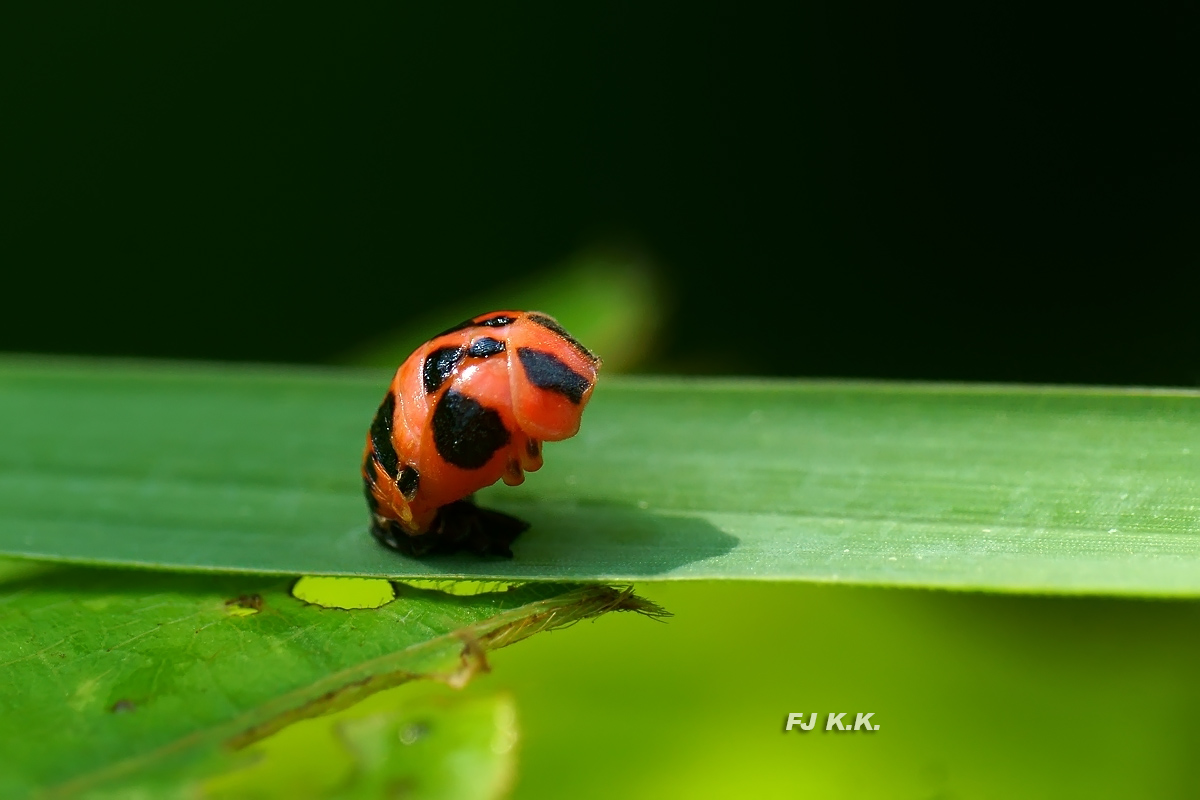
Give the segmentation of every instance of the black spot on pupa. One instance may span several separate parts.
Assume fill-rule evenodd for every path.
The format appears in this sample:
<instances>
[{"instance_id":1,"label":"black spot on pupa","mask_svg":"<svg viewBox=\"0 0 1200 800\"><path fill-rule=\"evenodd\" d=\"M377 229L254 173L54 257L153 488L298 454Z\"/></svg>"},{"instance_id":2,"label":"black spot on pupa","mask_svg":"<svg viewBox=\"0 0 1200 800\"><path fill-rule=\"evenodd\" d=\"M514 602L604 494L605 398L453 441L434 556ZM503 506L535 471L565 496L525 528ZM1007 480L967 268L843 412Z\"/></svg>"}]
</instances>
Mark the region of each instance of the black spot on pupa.
<instances>
[{"instance_id":1,"label":"black spot on pupa","mask_svg":"<svg viewBox=\"0 0 1200 800\"><path fill-rule=\"evenodd\" d=\"M539 388L561 394L575 404L581 404L583 394L590 387L590 383L585 377L574 371L553 354L530 348L519 347L516 351L526 374L532 383Z\"/></svg>"},{"instance_id":2,"label":"black spot on pupa","mask_svg":"<svg viewBox=\"0 0 1200 800\"><path fill-rule=\"evenodd\" d=\"M540 452L540 444L539 440L531 438L527 440L526 449L529 456L535 458L539 456Z\"/></svg>"},{"instance_id":3,"label":"black spot on pupa","mask_svg":"<svg viewBox=\"0 0 1200 800\"><path fill-rule=\"evenodd\" d=\"M397 486L401 493L407 501L412 502L416 494L419 487L419 471L412 466L406 465L400 472L397 482Z\"/></svg>"},{"instance_id":4,"label":"black spot on pupa","mask_svg":"<svg viewBox=\"0 0 1200 800\"><path fill-rule=\"evenodd\" d=\"M529 313L528 317L530 321L555 333L565 340L582 355L594 363L599 361L598 357L577 340L551 317L537 313Z\"/></svg>"},{"instance_id":5,"label":"black spot on pupa","mask_svg":"<svg viewBox=\"0 0 1200 800\"><path fill-rule=\"evenodd\" d=\"M463 348L446 347L437 349L426 356L423 366L423 385L426 393L435 393L450 376L461 361L464 356Z\"/></svg>"},{"instance_id":6,"label":"black spot on pupa","mask_svg":"<svg viewBox=\"0 0 1200 800\"><path fill-rule=\"evenodd\" d=\"M496 410L485 407L475 400L451 389L437 403L432 418L434 444L439 454L450 464L465 469L477 469L485 465L497 450L509 443L510 435L500 415Z\"/></svg>"},{"instance_id":7,"label":"black spot on pupa","mask_svg":"<svg viewBox=\"0 0 1200 800\"><path fill-rule=\"evenodd\" d=\"M498 316L483 320L477 323L479 325L485 327L502 327L512 324L515 320L515 318L507 315Z\"/></svg>"},{"instance_id":8,"label":"black spot on pupa","mask_svg":"<svg viewBox=\"0 0 1200 800\"><path fill-rule=\"evenodd\" d=\"M504 342L490 337L484 337L474 341L470 346L466 354L471 357L485 358L505 352L506 346Z\"/></svg>"},{"instance_id":9,"label":"black spot on pupa","mask_svg":"<svg viewBox=\"0 0 1200 800\"><path fill-rule=\"evenodd\" d=\"M510 324L516 319L506 315L501 315L477 322L475 318L471 318L464 321L443 331L432 338L437 338L466 329L477 326L488 327L502 327Z\"/></svg>"},{"instance_id":10,"label":"black spot on pupa","mask_svg":"<svg viewBox=\"0 0 1200 800\"><path fill-rule=\"evenodd\" d=\"M370 428L372 447L375 457L381 467L388 476L395 480L398 465L398 457L392 441L393 420L395 409L395 397L390 391L380 406Z\"/></svg>"}]
</instances>

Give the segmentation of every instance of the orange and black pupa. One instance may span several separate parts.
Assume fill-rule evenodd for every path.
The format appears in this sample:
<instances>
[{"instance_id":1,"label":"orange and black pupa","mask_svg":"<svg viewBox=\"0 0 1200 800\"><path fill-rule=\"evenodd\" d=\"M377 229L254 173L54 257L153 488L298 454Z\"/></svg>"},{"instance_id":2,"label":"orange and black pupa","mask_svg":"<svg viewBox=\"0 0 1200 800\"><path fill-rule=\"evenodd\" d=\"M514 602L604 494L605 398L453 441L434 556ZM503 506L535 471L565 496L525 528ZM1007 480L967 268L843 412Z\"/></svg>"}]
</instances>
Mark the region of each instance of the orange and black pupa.
<instances>
[{"instance_id":1,"label":"orange and black pupa","mask_svg":"<svg viewBox=\"0 0 1200 800\"><path fill-rule=\"evenodd\" d=\"M373 535L385 545L412 556L463 549L511 557L510 543L529 525L506 514L477 507L468 498L475 491L503 479L509 486L523 483L525 473L542 467L542 442L565 440L576 433L595 384L601 361L549 316L538 312L496 311L472 318L433 337L410 355L399 367L368 431L362 471Z\"/></svg>"}]
</instances>

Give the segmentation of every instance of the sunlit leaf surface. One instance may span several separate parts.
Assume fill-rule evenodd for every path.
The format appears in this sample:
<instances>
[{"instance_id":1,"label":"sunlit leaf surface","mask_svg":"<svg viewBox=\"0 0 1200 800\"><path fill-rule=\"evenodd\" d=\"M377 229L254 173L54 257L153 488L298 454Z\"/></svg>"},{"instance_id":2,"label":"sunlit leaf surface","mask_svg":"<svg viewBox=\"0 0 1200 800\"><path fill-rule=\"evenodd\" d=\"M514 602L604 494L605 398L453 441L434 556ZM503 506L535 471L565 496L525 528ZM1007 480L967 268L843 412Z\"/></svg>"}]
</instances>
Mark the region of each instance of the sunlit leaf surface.
<instances>
[{"instance_id":1,"label":"sunlit leaf surface","mask_svg":"<svg viewBox=\"0 0 1200 800\"><path fill-rule=\"evenodd\" d=\"M365 429L387 383L387 373L10 360L0 365L0 552L28 557L199 570L521 580L636 580L736 578L827 581L1025 591L1200 595L1200 395L1171 392L797 382L602 379L576 438L546 447L546 466L516 489L500 486L481 492L481 500L534 523L515 544L513 560L457 556L415 561L377 546L368 534L357 468Z\"/></svg>"},{"instance_id":2,"label":"sunlit leaf surface","mask_svg":"<svg viewBox=\"0 0 1200 800\"><path fill-rule=\"evenodd\" d=\"M539 583L510 591L463 597L400 586L395 600L379 608L349 611L310 604L291 596L289 580L281 577L191 575L0 562L0 797L22 797L37 789L58 796L110 791L123 798L127 782L156 787L148 796L162 796L174 773L218 757L228 760L298 720L346 707L376 691L427 676L460 686L484 663L484 653L533 634L609 610L639 607L631 595L602 586L575 589ZM370 726L403 726L403 714L347 723L344 733L348 755L363 784L401 778L412 762L394 759ZM451 734L430 752L453 751L461 742ZM214 783L227 789L243 781L234 771ZM503 765L481 765L489 786ZM446 780L430 772L417 777L435 782Z\"/></svg>"}]
</instances>

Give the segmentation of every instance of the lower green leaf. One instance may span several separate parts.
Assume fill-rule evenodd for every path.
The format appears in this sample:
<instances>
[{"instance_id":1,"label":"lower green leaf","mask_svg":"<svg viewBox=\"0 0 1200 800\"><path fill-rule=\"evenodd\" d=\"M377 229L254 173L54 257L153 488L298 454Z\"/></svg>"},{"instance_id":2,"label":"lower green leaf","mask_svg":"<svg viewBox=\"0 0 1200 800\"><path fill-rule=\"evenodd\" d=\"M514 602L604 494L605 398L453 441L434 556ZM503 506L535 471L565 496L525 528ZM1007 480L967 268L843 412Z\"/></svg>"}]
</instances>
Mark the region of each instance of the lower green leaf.
<instances>
[{"instance_id":1,"label":"lower green leaf","mask_svg":"<svg viewBox=\"0 0 1200 800\"><path fill-rule=\"evenodd\" d=\"M391 689L341 712L302 721L244 749L235 760L226 757L227 768L216 774L209 766L202 777L183 784L207 800L246 800L250 798L367 798L410 797L425 800L486 800L505 796L512 785L516 769L517 719L514 699L504 692L469 697L429 681Z\"/></svg>"},{"instance_id":2,"label":"lower green leaf","mask_svg":"<svg viewBox=\"0 0 1200 800\"><path fill-rule=\"evenodd\" d=\"M299 720L344 708L379 690L426 676L460 686L486 664L485 653L539 632L612 610L656 611L626 590L539 584L508 591L464 597L400 586L395 601L373 609L342 610L306 603L291 595L289 579L256 577L208 577L66 567L40 567L0 561L0 762L0 797L21 797L38 790L53 796L74 796L137 781L141 774L169 773L224 750L244 749Z\"/></svg>"}]
</instances>

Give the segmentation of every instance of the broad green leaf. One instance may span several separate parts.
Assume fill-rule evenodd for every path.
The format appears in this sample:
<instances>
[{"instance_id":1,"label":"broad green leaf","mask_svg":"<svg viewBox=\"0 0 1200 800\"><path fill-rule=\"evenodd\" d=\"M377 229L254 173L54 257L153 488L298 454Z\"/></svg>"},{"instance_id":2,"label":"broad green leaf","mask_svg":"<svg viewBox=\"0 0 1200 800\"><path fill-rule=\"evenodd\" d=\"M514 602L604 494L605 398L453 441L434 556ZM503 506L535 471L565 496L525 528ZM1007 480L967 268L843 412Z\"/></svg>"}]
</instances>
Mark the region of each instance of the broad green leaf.
<instances>
[{"instance_id":1,"label":"broad green leaf","mask_svg":"<svg viewBox=\"0 0 1200 800\"><path fill-rule=\"evenodd\" d=\"M245 748L300 719L343 708L372 693L420 677L434 677L459 686L484 664L484 653L536 633L613 609L655 610L625 592L599 586L577 589L540 583L509 591L463 597L399 586L396 600L379 608L353 611L319 607L291 596L289 579L259 576L206 576L0 562L0 797L22 797L37 789L58 796L111 791L122 797L128 783L159 788L149 796L160 796L176 771L197 763L226 768L224 753ZM360 745L370 747L370 737L360 726Z\"/></svg>"},{"instance_id":2,"label":"broad green leaf","mask_svg":"<svg viewBox=\"0 0 1200 800\"><path fill-rule=\"evenodd\" d=\"M27 557L183 569L298 574L348 574L433 579L614 581L731 578L826 581L1020 591L1200 595L1200 396L1186 392L776 381L601 380L577 438L546 447L546 467L516 489L500 486L481 492L480 501L526 518L534 525L515 543L513 560L458 557L411 560L376 545L367 534L357 468L366 427L388 378L382 373L9 360L0 367L0 552Z\"/></svg>"}]
</instances>

